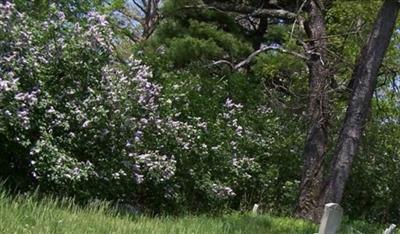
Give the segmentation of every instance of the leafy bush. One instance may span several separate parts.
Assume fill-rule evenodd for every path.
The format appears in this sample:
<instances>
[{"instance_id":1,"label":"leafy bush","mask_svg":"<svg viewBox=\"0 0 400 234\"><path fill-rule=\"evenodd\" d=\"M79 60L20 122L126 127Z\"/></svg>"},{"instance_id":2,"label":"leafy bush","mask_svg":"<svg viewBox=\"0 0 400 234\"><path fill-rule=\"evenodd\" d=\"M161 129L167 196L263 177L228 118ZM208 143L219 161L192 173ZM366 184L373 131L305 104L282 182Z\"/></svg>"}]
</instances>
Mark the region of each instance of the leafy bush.
<instances>
[{"instance_id":1,"label":"leafy bush","mask_svg":"<svg viewBox=\"0 0 400 234\"><path fill-rule=\"evenodd\" d=\"M68 21L62 12L52 6L50 17L45 21L37 20L15 10L12 4L1 5L0 23L1 27L0 92L0 129L1 151L7 153L0 159L3 168L1 176L9 179L21 188L39 185L42 191L63 195L71 195L85 200L94 197L132 204L153 212L177 212L189 209L193 211L207 211L223 209L228 205L234 208L249 206L255 201L270 202L276 198L276 185L280 172L276 164L271 164L273 157L270 152L280 121L269 108L256 108L244 110L243 105L229 98L229 92L223 91L213 99L198 99L198 88L205 87L197 78L190 73L188 78L175 83L162 82L163 86L154 81L163 79L153 77L152 69L139 60L120 58L116 52L120 39L110 28L105 16L94 12L87 13L77 22ZM177 72L170 75L180 79L183 73ZM214 88L227 89L226 83ZM293 176L294 172L285 176L285 181ZM205 96L210 86L202 91ZM261 124L262 119L272 120Z\"/></svg>"}]
</instances>

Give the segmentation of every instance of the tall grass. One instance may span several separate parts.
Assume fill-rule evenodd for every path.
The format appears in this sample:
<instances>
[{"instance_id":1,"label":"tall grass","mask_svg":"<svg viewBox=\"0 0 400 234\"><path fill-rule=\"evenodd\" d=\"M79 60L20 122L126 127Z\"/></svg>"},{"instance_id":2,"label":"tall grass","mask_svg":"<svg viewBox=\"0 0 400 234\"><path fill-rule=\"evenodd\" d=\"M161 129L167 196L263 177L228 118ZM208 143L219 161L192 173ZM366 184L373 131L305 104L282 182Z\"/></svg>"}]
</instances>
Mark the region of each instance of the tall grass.
<instances>
[{"instance_id":1,"label":"tall grass","mask_svg":"<svg viewBox=\"0 0 400 234\"><path fill-rule=\"evenodd\" d=\"M0 190L0 233L30 233L34 234L49 233L69 233L73 234L88 233L113 233L118 234L122 233L167 234L198 234L221 233L244 234L261 233L265 234L294 233L302 233L307 234L314 233L318 230L316 226L307 222L290 218L279 218L266 215L234 214L218 217L196 216L151 218L142 216L128 216L118 215L105 203L95 202L84 208L75 205L72 201L67 199L61 200L50 198L39 199L34 195L28 195L10 196ZM382 230L372 225L369 226L364 223L355 223L343 227L341 233L382 233Z\"/></svg>"}]
</instances>

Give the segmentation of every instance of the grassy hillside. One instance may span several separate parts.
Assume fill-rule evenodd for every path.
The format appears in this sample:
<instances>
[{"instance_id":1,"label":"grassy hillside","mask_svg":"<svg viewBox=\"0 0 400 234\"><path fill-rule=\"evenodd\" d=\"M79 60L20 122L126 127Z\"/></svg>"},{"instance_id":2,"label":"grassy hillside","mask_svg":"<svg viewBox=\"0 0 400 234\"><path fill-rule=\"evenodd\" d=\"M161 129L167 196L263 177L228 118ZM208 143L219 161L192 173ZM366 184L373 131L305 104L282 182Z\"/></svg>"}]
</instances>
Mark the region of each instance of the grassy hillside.
<instances>
[{"instance_id":1,"label":"grassy hillside","mask_svg":"<svg viewBox=\"0 0 400 234\"><path fill-rule=\"evenodd\" d=\"M233 214L220 217L207 217L205 216L173 218L169 217L161 218L136 217L116 215L103 203L94 203L85 208L81 208L75 205L70 201L66 200L46 199L38 201L35 197L29 196L23 196L13 197L7 196L4 192L0 192L0 233L33 233L37 234L44 233L116 233L145 233L164 234L169 233L173 234L186 233L194 234L207 233L244 233L248 234L257 233L269 233L273 234L282 233L301 233L308 234L316 232L317 228L315 225L302 221L289 218L278 218L265 215L254 216L254 215ZM341 233L382 233L382 227L378 228L374 226L361 223L353 223L345 225Z\"/></svg>"}]
</instances>

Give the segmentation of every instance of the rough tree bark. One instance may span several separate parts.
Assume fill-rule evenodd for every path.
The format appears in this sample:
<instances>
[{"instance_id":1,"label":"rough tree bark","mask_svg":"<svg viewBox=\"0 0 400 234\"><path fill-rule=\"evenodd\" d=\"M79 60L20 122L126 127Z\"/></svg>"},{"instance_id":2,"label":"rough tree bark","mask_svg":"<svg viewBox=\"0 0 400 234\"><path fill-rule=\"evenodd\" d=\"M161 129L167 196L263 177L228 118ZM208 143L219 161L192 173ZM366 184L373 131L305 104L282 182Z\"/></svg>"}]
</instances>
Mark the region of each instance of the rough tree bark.
<instances>
[{"instance_id":1,"label":"rough tree bark","mask_svg":"<svg viewBox=\"0 0 400 234\"><path fill-rule=\"evenodd\" d=\"M306 140L303 156L303 173L300 188L300 193L296 211L296 216L307 219L314 220L314 211L318 206L318 197L322 188L323 176L323 164L326 151L328 138L327 127L329 118L328 114L329 104L328 90L330 82L328 64L326 56L327 41L326 32L326 28L323 9L324 5L324 0L311 0L305 9L308 15L308 19L305 23L305 29L309 39L305 46L306 51L310 54L310 59L307 63L309 70L309 117L310 125Z\"/></svg>"},{"instance_id":2,"label":"rough tree bark","mask_svg":"<svg viewBox=\"0 0 400 234\"><path fill-rule=\"evenodd\" d=\"M341 202L345 185L350 173L353 160L357 152L361 138L370 108L370 104L376 85L379 68L381 66L383 58L390 42L391 36L394 30L398 13L400 8L400 2L397 0L385 0L382 6L375 22L374 27L366 43L362 49L353 72L354 85L348 106L345 118L331 164L328 178L320 197L320 202L319 214L322 214L322 208L325 203L333 202L337 203Z\"/></svg>"}]
</instances>

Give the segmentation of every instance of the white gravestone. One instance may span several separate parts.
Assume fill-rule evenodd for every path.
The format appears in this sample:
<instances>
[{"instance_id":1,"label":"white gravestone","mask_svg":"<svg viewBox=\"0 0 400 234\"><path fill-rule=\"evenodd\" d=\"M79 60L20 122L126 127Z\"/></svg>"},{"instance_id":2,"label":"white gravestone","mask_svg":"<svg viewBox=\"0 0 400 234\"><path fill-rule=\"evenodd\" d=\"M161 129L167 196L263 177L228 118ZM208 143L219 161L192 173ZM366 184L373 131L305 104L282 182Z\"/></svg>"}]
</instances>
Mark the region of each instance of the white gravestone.
<instances>
[{"instance_id":1,"label":"white gravestone","mask_svg":"<svg viewBox=\"0 0 400 234\"><path fill-rule=\"evenodd\" d=\"M343 214L343 210L339 204L333 203L329 203L325 205L324 213L322 218L321 221L318 234L336 234L336 233L339 228Z\"/></svg>"},{"instance_id":2,"label":"white gravestone","mask_svg":"<svg viewBox=\"0 0 400 234\"><path fill-rule=\"evenodd\" d=\"M388 227L390 228L385 229L384 233L382 234L394 234L395 233L396 225L394 224L392 224Z\"/></svg>"},{"instance_id":3,"label":"white gravestone","mask_svg":"<svg viewBox=\"0 0 400 234\"><path fill-rule=\"evenodd\" d=\"M256 215L257 213L258 215L258 211L259 205L258 204L254 204L252 211L252 213Z\"/></svg>"}]
</instances>

